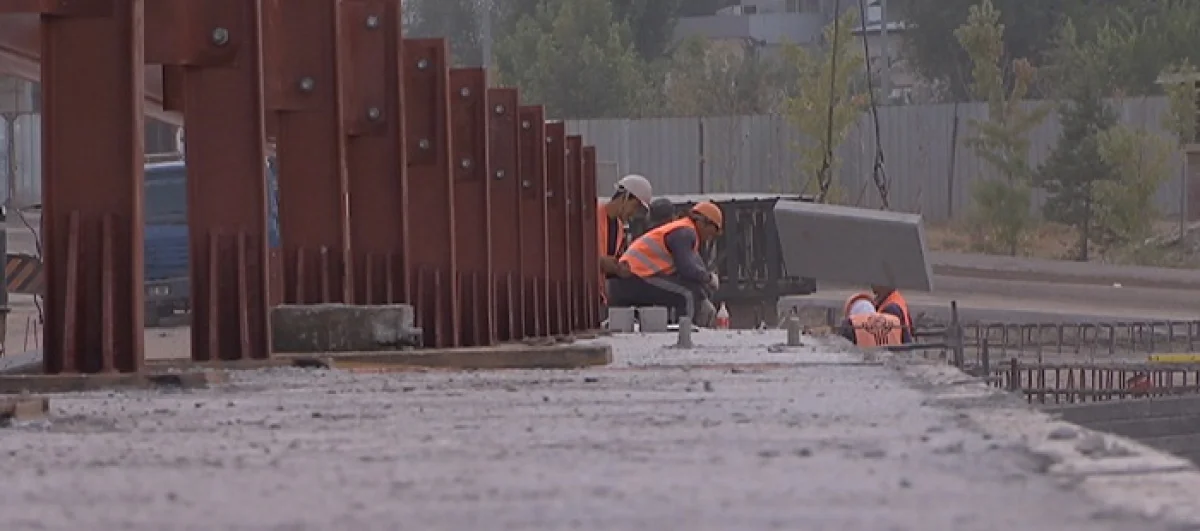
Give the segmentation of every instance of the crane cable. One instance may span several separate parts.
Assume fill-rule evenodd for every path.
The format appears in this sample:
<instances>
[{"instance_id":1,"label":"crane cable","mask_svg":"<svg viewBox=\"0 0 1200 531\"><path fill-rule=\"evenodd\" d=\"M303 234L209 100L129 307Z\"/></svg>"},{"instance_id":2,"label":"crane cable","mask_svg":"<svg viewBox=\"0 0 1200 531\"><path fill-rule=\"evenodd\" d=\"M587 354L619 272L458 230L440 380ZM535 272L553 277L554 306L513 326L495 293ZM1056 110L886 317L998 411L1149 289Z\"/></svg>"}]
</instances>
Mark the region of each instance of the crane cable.
<instances>
[{"instance_id":1,"label":"crane cable","mask_svg":"<svg viewBox=\"0 0 1200 531\"><path fill-rule=\"evenodd\" d=\"M836 87L836 76L838 64L838 56L836 46L840 36L841 0L835 0L831 55L827 118L825 152L823 156L822 164L817 174L819 191L816 199L816 203L825 203L832 184L831 168L833 156L833 123L836 99L835 91Z\"/></svg>"},{"instance_id":2,"label":"crane cable","mask_svg":"<svg viewBox=\"0 0 1200 531\"><path fill-rule=\"evenodd\" d=\"M877 102L875 96L870 66L870 52L867 23L868 13L867 0L859 0L860 20L864 56L867 62L867 84L870 109L874 128L875 144L875 156L873 164L873 179L879 193L882 210L890 210L889 199L889 181L886 174L884 152L881 141L881 132ZM880 25L888 24L881 16ZM890 62L889 57L882 57L883 61Z\"/></svg>"}]
</instances>

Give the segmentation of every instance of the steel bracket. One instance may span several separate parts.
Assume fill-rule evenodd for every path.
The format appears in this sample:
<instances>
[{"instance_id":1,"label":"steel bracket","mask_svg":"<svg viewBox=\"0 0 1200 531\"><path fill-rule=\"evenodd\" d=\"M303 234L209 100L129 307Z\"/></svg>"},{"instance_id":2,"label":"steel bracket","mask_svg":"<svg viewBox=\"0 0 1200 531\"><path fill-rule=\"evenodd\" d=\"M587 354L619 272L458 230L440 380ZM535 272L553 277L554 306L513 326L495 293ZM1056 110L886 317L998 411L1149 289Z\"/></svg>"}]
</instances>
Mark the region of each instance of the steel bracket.
<instances>
[{"instance_id":1,"label":"steel bracket","mask_svg":"<svg viewBox=\"0 0 1200 531\"><path fill-rule=\"evenodd\" d=\"M445 39L404 39L402 48L404 60L401 76L405 93L404 108L409 219L421 223L421 230L412 230L408 257L414 278L410 302L414 305L419 323L426 335L425 345L438 347L457 346L460 341L460 316L453 311L452 304L459 300L455 279L458 274L457 248L452 239L456 233L455 194L451 172L451 142L449 88L449 56Z\"/></svg>"},{"instance_id":2,"label":"steel bracket","mask_svg":"<svg viewBox=\"0 0 1200 531\"><path fill-rule=\"evenodd\" d=\"M494 277L493 290L495 294L498 338L502 341L520 339L525 329L524 292L521 281L521 177L518 165L519 148L519 95L515 88L494 88L487 91L487 108L490 115L488 122L488 154L487 177L489 185L491 254Z\"/></svg>"},{"instance_id":3,"label":"steel bracket","mask_svg":"<svg viewBox=\"0 0 1200 531\"><path fill-rule=\"evenodd\" d=\"M227 9L215 10L203 0L150 0L145 2L145 63L178 66L218 66L231 64L239 55L242 48L256 49L257 43L246 26L245 11L253 9L253 3L222 3Z\"/></svg>"},{"instance_id":4,"label":"steel bracket","mask_svg":"<svg viewBox=\"0 0 1200 531\"><path fill-rule=\"evenodd\" d=\"M456 301L454 313L462 319L463 345L474 346L493 344L496 337L492 270L490 213L489 186L487 173L489 146L486 70L479 68L464 68L450 70L451 134L455 212L455 231L452 244L456 246L459 268L456 281L460 298Z\"/></svg>"},{"instance_id":5,"label":"steel bracket","mask_svg":"<svg viewBox=\"0 0 1200 531\"><path fill-rule=\"evenodd\" d=\"M88 18L99 17L108 17L113 15L116 0L4 0L0 5L0 14L31 13L57 17L84 17Z\"/></svg>"},{"instance_id":6,"label":"steel bracket","mask_svg":"<svg viewBox=\"0 0 1200 531\"><path fill-rule=\"evenodd\" d=\"M520 232L521 268L525 298L525 334L529 336L539 336L551 333L550 320L550 299L548 239L548 219L546 195L547 188L546 163L546 126L543 107L537 106L520 106L519 111L519 157L518 166L520 174Z\"/></svg>"},{"instance_id":7,"label":"steel bracket","mask_svg":"<svg viewBox=\"0 0 1200 531\"><path fill-rule=\"evenodd\" d=\"M562 335L568 332L570 327L569 280L571 273L568 233L568 229L570 221L567 215L566 162L566 143L565 124L560 121L546 123L546 184L545 201L547 208L547 228L548 232L547 247L550 268L548 272L550 286L551 326L551 334Z\"/></svg>"}]
</instances>

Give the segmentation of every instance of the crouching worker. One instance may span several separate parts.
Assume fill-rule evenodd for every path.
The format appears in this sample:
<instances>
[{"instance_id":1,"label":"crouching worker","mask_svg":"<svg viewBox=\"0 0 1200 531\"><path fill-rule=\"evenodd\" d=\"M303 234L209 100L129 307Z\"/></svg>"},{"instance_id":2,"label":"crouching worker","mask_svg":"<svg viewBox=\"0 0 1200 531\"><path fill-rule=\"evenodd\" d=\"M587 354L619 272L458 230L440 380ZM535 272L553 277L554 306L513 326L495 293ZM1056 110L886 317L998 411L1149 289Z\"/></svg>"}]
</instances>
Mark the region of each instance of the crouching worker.
<instances>
[{"instance_id":1,"label":"crouching worker","mask_svg":"<svg viewBox=\"0 0 1200 531\"><path fill-rule=\"evenodd\" d=\"M873 295L865 293L859 293L850 297L845 306L845 319L842 326L841 335L860 347L873 347L898 345L909 342L911 338L907 336L902 320L897 316L887 313L878 312L873 302Z\"/></svg>"},{"instance_id":2,"label":"crouching worker","mask_svg":"<svg viewBox=\"0 0 1200 531\"><path fill-rule=\"evenodd\" d=\"M713 324L717 310L709 299L709 292L715 292L719 285L719 276L708 271L700 252L703 244L720 234L723 226L723 215L719 207L710 202L702 202L695 205L686 216L652 229L634 241L619 259L626 274L609 282L609 306L664 306L674 309L677 317L689 316L695 325L707 327Z\"/></svg>"}]
</instances>

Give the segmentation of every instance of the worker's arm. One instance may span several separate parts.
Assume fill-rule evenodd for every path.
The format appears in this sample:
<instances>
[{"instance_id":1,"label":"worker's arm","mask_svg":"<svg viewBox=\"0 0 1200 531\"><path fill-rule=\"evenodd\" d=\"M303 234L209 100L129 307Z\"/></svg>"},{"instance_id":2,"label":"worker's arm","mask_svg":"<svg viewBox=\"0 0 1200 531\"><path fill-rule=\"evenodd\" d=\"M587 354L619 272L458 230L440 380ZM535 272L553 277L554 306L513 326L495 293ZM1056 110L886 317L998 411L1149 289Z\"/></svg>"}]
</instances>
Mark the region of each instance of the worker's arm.
<instances>
[{"instance_id":1,"label":"worker's arm","mask_svg":"<svg viewBox=\"0 0 1200 531\"><path fill-rule=\"evenodd\" d=\"M678 228L667 233L663 239L672 256L677 275L683 279L705 285L710 282L710 274L703 259L696 250L697 236L695 231L684 228Z\"/></svg>"},{"instance_id":2,"label":"worker's arm","mask_svg":"<svg viewBox=\"0 0 1200 531\"><path fill-rule=\"evenodd\" d=\"M881 313L896 316L902 324L906 322L903 310L896 303L890 303L877 310ZM902 343L908 344L913 342L913 338L908 327L906 326L902 326Z\"/></svg>"},{"instance_id":3,"label":"worker's arm","mask_svg":"<svg viewBox=\"0 0 1200 531\"><path fill-rule=\"evenodd\" d=\"M840 335L852 343L856 343L856 333L852 321L848 318L843 321L843 322L838 331Z\"/></svg>"}]
</instances>

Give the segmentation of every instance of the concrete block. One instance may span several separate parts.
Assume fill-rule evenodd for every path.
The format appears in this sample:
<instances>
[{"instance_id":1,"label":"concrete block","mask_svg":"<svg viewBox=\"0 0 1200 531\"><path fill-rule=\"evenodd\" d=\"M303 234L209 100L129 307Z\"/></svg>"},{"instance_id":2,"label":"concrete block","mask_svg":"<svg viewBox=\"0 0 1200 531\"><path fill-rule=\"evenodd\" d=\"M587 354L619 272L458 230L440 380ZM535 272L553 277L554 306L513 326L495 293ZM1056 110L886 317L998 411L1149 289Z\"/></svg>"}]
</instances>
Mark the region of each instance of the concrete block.
<instances>
[{"instance_id":1,"label":"concrete block","mask_svg":"<svg viewBox=\"0 0 1200 531\"><path fill-rule=\"evenodd\" d=\"M637 309L638 322L640 326L640 332L645 333L651 333L664 332L668 331L669 311L666 307L642 307Z\"/></svg>"},{"instance_id":2,"label":"concrete block","mask_svg":"<svg viewBox=\"0 0 1200 531\"><path fill-rule=\"evenodd\" d=\"M634 326L636 318L635 308L625 307L610 307L608 310L608 330L621 333L630 333L634 331Z\"/></svg>"},{"instance_id":3,"label":"concrete block","mask_svg":"<svg viewBox=\"0 0 1200 531\"><path fill-rule=\"evenodd\" d=\"M789 274L814 278L820 281L850 282L866 287L873 284L918 291L933 291L932 272L925 243L920 215L782 200L775 205L775 220L784 261Z\"/></svg>"},{"instance_id":4,"label":"concrete block","mask_svg":"<svg viewBox=\"0 0 1200 531\"><path fill-rule=\"evenodd\" d=\"M273 309L271 320L275 352L307 353L316 352L356 352L388 350L411 346L420 346L421 330L414 326L414 311L411 305L402 304L388 305L364 305L325 304L321 305L282 305Z\"/></svg>"}]
</instances>

